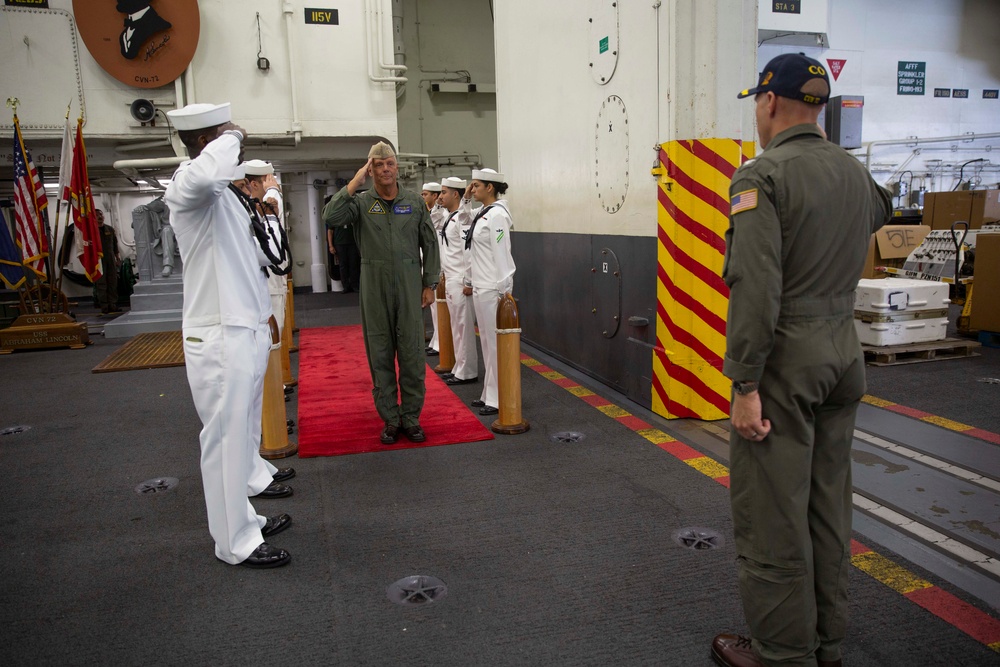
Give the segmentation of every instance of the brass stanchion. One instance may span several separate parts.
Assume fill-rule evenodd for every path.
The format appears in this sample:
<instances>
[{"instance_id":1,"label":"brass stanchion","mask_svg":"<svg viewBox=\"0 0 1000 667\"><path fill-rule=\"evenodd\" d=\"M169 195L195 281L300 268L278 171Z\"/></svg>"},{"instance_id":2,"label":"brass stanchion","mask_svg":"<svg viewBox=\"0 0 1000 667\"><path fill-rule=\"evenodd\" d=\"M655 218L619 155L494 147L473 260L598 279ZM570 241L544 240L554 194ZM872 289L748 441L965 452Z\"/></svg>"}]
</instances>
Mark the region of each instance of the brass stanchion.
<instances>
[{"instance_id":1,"label":"brass stanchion","mask_svg":"<svg viewBox=\"0 0 1000 667\"><path fill-rule=\"evenodd\" d=\"M290 354L292 350L292 339L291 292L289 292L286 298L283 329L282 327L280 358L283 384L287 386L293 386L297 385L297 381L292 375L290 359Z\"/></svg>"},{"instance_id":2,"label":"brass stanchion","mask_svg":"<svg viewBox=\"0 0 1000 667\"><path fill-rule=\"evenodd\" d=\"M502 295L497 308L497 331L498 401L498 419L490 426L494 432L502 434L518 434L526 432L530 427L529 423L522 419L521 400L520 322L516 303L510 293Z\"/></svg>"},{"instance_id":3,"label":"brass stanchion","mask_svg":"<svg viewBox=\"0 0 1000 667\"><path fill-rule=\"evenodd\" d=\"M447 303L443 276L437 287L436 294L436 305L438 316L438 332L439 352L438 363L433 370L437 373L443 373L451 371L454 367L455 359L450 317L450 313Z\"/></svg>"},{"instance_id":4,"label":"brass stanchion","mask_svg":"<svg viewBox=\"0 0 1000 667\"><path fill-rule=\"evenodd\" d=\"M270 321L272 340L264 382L262 416L262 431L259 452L264 459L275 459L288 457L297 454L297 444L288 440L287 417L282 384L279 336L276 319L272 316Z\"/></svg>"}]
</instances>

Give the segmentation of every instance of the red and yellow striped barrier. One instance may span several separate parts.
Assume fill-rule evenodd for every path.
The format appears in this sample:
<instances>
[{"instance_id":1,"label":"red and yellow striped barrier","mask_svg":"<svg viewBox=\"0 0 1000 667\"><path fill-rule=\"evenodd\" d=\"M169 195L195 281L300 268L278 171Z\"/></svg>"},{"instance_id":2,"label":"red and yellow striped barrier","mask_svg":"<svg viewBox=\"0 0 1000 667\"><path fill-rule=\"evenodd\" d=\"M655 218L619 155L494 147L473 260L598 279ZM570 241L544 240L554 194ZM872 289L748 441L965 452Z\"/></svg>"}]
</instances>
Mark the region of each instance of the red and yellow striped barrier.
<instances>
[{"instance_id":1,"label":"red and yellow striped barrier","mask_svg":"<svg viewBox=\"0 0 1000 667\"><path fill-rule=\"evenodd\" d=\"M755 152L754 143L728 139L700 139L669 142L661 146L658 167L652 171L659 176L658 201L658 232L657 343L653 361L652 404L655 413L670 418L724 419L729 413L730 382L721 373L725 344L725 332L729 291L721 279L729 210L728 188L734 171Z\"/></svg>"}]
</instances>

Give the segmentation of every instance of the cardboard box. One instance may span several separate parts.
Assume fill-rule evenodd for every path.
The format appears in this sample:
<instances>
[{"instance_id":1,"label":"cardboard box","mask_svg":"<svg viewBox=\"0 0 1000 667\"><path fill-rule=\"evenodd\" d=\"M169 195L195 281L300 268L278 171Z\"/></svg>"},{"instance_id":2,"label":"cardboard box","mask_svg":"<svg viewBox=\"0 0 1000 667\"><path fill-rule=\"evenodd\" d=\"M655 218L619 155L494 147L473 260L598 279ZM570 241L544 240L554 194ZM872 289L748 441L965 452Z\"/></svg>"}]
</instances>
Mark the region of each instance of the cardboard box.
<instances>
[{"instance_id":1,"label":"cardboard box","mask_svg":"<svg viewBox=\"0 0 1000 667\"><path fill-rule=\"evenodd\" d=\"M976 191L961 191L929 193L925 195L925 203L923 217L924 222L930 225L932 229L950 229L952 224L957 221L969 222L969 229L980 229L983 224L1000 220L1000 190L978 190Z\"/></svg>"},{"instance_id":2,"label":"cardboard box","mask_svg":"<svg viewBox=\"0 0 1000 667\"><path fill-rule=\"evenodd\" d=\"M885 278L888 274L874 269L878 266L886 266L901 268L912 251L920 245L931 229L928 225L886 225L872 236L864 270L861 275L861 279Z\"/></svg>"},{"instance_id":3,"label":"cardboard box","mask_svg":"<svg viewBox=\"0 0 1000 667\"><path fill-rule=\"evenodd\" d=\"M975 330L995 332L1000 332L1000 233L981 233L977 235L976 244L975 268L970 319L970 327Z\"/></svg>"}]
</instances>

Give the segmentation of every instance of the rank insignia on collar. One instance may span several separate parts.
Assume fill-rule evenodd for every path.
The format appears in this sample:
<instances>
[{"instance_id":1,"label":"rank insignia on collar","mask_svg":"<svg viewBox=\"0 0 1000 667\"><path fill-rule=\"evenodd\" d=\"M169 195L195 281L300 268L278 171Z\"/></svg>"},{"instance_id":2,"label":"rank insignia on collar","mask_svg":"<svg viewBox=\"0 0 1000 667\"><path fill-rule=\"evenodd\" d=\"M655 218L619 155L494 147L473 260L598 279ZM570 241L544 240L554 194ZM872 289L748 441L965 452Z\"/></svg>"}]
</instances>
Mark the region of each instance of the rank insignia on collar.
<instances>
[{"instance_id":1,"label":"rank insignia on collar","mask_svg":"<svg viewBox=\"0 0 1000 667\"><path fill-rule=\"evenodd\" d=\"M367 213L374 214L385 214L386 212L380 201L376 200L371 207Z\"/></svg>"}]
</instances>

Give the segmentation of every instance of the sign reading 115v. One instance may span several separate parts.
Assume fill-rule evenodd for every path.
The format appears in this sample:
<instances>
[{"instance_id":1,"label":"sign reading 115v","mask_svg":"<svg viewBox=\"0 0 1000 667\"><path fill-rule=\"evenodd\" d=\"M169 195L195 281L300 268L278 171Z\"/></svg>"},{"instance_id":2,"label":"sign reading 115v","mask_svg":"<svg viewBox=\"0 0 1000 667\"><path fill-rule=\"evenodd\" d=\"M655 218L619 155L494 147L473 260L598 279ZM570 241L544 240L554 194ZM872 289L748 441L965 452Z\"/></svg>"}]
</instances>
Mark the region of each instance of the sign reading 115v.
<instances>
[{"instance_id":1,"label":"sign reading 115v","mask_svg":"<svg viewBox=\"0 0 1000 667\"><path fill-rule=\"evenodd\" d=\"M305 8L305 24L339 25L339 13L337 9L315 8Z\"/></svg>"}]
</instances>

